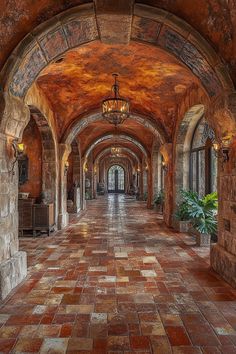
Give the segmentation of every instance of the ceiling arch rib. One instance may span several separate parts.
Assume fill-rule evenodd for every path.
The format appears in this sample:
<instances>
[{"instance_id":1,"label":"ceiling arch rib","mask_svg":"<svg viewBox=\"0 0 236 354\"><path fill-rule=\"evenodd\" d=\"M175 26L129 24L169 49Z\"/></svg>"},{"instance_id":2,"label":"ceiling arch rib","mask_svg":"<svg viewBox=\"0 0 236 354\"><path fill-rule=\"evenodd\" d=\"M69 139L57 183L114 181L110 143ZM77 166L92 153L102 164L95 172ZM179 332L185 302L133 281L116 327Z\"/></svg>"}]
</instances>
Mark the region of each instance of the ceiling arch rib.
<instances>
[{"instance_id":1,"label":"ceiling arch rib","mask_svg":"<svg viewBox=\"0 0 236 354\"><path fill-rule=\"evenodd\" d=\"M132 169L133 169L134 165L134 161L131 158L127 157L123 157L115 158L108 156L104 156L103 158L102 156L100 163L103 164L104 162L110 165L115 165L122 161L125 165L125 163L129 164Z\"/></svg>"},{"instance_id":2,"label":"ceiling arch rib","mask_svg":"<svg viewBox=\"0 0 236 354\"><path fill-rule=\"evenodd\" d=\"M124 151L130 154L137 162L138 163L140 163L140 160L136 154L130 149L125 147L120 146L116 146L119 147ZM95 164L98 163L99 159L106 154L107 154L111 151L111 147L107 148L101 151L95 158L94 162Z\"/></svg>"},{"instance_id":3,"label":"ceiling arch rib","mask_svg":"<svg viewBox=\"0 0 236 354\"><path fill-rule=\"evenodd\" d=\"M107 140L112 140L117 141L121 140L128 141L132 143L138 147L141 150L145 157L147 157L147 153L145 148L144 147L140 142L133 138L129 136L121 134L122 135L113 134L109 134L95 140L87 149L84 154L84 158L87 159L89 155L96 145L97 145Z\"/></svg>"},{"instance_id":4,"label":"ceiling arch rib","mask_svg":"<svg viewBox=\"0 0 236 354\"><path fill-rule=\"evenodd\" d=\"M62 143L69 144L73 141L75 137L81 133L85 128L89 126L89 124L101 121L102 117L101 116L101 112L96 111L92 113L84 115L79 120L74 120L67 128L62 138ZM160 123L154 122L147 117L137 114L131 113L128 119L137 122L145 128L149 129L158 140L163 144L168 141L168 136L165 130Z\"/></svg>"},{"instance_id":5,"label":"ceiling arch rib","mask_svg":"<svg viewBox=\"0 0 236 354\"><path fill-rule=\"evenodd\" d=\"M55 60L71 49L99 38L93 4L89 4L76 7L57 16L38 27L24 38L15 49L6 64L3 73L2 81L4 90L10 91L12 95L23 98L42 70L51 62ZM233 85L226 66L222 62L213 49L193 28L182 20L173 15L170 15L168 12L139 4L135 4L134 9L132 28L131 39L159 46L176 57L182 63L188 66L195 76L197 76L210 97L217 97L223 88L233 90Z\"/></svg>"}]
</instances>

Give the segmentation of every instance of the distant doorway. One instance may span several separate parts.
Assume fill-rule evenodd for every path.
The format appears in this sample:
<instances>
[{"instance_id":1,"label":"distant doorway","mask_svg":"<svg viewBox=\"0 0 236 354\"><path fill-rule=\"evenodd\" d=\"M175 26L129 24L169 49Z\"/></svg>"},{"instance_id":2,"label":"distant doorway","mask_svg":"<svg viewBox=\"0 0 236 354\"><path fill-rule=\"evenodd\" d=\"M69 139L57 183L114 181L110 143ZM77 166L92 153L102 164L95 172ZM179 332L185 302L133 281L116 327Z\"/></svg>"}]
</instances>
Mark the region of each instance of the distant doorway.
<instances>
[{"instance_id":1,"label":"distant doorway","mask_svg":"<svg viewBox=\"0 0 236 354\"><path fill-rule=\"evenodd\" d=\"M108 193L124 193L125 191L125 172L123 168L121 166L117 165L113 165L108 171Z\"/></svg>"}]
</instances>

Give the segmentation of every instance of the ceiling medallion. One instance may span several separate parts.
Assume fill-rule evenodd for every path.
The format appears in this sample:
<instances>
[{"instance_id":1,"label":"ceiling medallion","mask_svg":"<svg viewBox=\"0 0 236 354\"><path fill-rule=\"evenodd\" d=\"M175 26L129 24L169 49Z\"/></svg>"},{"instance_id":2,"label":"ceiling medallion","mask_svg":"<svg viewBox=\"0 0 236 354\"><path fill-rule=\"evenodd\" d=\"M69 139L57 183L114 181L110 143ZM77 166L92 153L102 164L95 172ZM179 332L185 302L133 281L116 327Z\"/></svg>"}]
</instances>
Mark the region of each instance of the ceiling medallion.
<instances>
[{"instance_id":1,"label":"ceiling medallion","mask_svg":"<svg viewBox=\"0 0 236 354\"><path fill-rule=\"evenodd\" d=\"M102 114L104 118L105 119L110 123L115 125L116 126L123 123L129 116L130 106L129 101L119 95L119 86L117 78L118 78L118 74L111 74L114 78L114 83L112 87L112 92L114 96L103 100L102 103Z\"/></svg>"}]
</instances>

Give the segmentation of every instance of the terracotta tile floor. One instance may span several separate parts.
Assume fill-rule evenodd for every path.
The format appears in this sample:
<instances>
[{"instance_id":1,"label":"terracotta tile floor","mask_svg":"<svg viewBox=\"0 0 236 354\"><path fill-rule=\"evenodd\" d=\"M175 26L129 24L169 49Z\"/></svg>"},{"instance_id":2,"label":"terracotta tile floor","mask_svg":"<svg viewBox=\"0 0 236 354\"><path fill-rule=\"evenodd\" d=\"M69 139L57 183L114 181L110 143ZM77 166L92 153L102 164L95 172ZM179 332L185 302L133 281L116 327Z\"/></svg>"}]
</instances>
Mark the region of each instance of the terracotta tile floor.
<instances>
[{"instance_id":1,"label":"terracotta tile floor","mask_svg":"<svg viewBox=\"0 0 236 354\"><path fill-rule=\"evenodd\" d=\"M209 250L195 247L192 238L167 229L154 211L147 210L144 204L124 197L110 195L108 199L102 198L89 203L87 213L80 219L74 219L69 227L53 236L36 238L24 238L20 239L21 249L28 251L29 273L28 277L5 302L0 309L0 353L116 353L172 353L176 354L185 353L223 353L227 354L236 353L236 291L219 278L209 267Z\"/></svg>"}]
</instances>

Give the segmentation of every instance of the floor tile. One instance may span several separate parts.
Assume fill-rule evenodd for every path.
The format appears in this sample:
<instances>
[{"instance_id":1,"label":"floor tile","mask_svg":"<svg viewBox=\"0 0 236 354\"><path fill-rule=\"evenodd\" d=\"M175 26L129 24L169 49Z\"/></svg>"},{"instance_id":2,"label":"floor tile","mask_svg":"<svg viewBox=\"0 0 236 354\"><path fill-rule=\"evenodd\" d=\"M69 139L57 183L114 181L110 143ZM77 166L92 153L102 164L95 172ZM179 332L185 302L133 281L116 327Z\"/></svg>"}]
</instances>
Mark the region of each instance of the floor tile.
<instances>
[{"instance_id":1,"label":"floor tile","mask_svg":"<svg viewBox=\"0 0 236 354\"><path fill-rule=\"evenodd\" d=\"M140 202L122 195L111 195L87 202L87 212L80 219L72 215L69 227L48 237L20 238L20 249L27 252L29 270L27 279L0 305L0 353L28 352L53 353L129 354L133 353L146 354L189 354L236 353L236 291L221 279L209 266L209 248L195 247L192 237L167 228L154 210L148 210L144 202Z\"/></svg>"}]
</instances>

